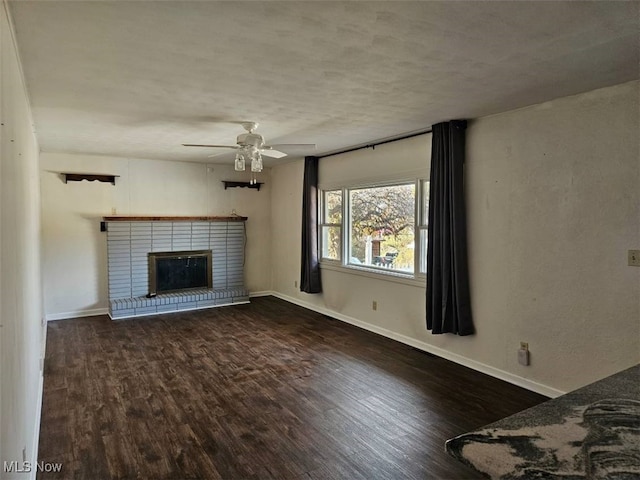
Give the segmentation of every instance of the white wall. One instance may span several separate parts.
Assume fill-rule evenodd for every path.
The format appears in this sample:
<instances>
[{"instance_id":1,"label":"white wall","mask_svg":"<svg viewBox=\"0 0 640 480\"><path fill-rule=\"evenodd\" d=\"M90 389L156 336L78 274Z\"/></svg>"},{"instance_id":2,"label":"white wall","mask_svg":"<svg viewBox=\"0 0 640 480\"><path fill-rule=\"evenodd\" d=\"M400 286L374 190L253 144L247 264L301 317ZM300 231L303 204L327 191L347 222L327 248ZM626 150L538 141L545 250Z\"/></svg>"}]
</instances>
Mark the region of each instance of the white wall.
<instances>
[{"instance_id":1,"label":"white wall","mask_svg":"<svg viewBox=\"0 0 640 480\"><path fill-rule=\"evenodd\" d=\"M638 81L471 121L467 133L467 192L472 305L477 334L473 336L433 335L426 330L424 288L322 269L323 295L302 294L293 285L299 277L302 161L275 167L272 175L273 289L278 295L548 395L558 395L640 362L640 268L626 266L628 248L640 248L640 170L638 138ZM343 162L345 177L354 175L348 162L366 155L373 161L362 177L416 169L406 152L416 150L418 138L320 160L320 182L327 180L323 167L333 172L338 162ZM531 366L519 366L516 355L520 340L530 343ZM379 302L377 312L371 309L372 300ZM387 155L386 164L379 156Z\"/></svg>"},{"instance_id":2,"label":"white wall","mask_svg":"<svg viewBox=\"0 0 640 480\"><path fill-rule=\"evenodd\" d=\"M627 249L640 248L640 156L638 138L639 82L632 82L554 101L521 110L481 119L469 130L469 202L472 207L469 218L471 273L474 284L474 310L478 319L478 328L491 337L501 336L502 358L492 358L492 354L474 345L472 355L480 361L495 363L499 368L564 389L571 389L640 362L640 268L627 266ZM529 342L532 353L532 367L518 366L514 352L520 340ZM491 282L487 287L480 286L485 279Z\"/></svg>"},{"instance_id":3,"label":"white wall","mask_svg":"<svg viewBox=\"0 0 640 480\"><path fill-rule=\"evenodd\" d=\"M431 153L431 134L424 134L399 141L359 150L346 154L325 157L320 160L319 175L319 188L325 188L351 186L355 183L364 184L371 182L379 182L408 179L419 177L428 179Z\"/></svg>"},{"instance_id":4,"label":"white wall","mask_svg":"<svg viewBox=\"0 0 640 480\"><path fill-rule=\"evenodd\" d=\"M108 308L106 235L98 230L103 216L118 215L147 215L192 216L196 215L227 216L234 210L239 215L248 217L245 274L245 284L252 292L270 290L270 173L268 169L262 172L259 180L265 183L260 190L241 188L224 189L223 180L248 180L248 172L234 172L233 166L204 164L43 152L41 156L41 181L42 203L44 298L47 318L53 319L102 313ZM115 184L83 181L64 183L59 172L102 173L119 175Z\"/></svg>"},{"instance_id":5,"label":"white wall","mask_svg":"<svg viewBox=\"0 0 640 480\"><path fill-rule=\"evenodd\" d=\"M40 360L43 354L45 333L42 323L42 297L40 277L40 223L38 168L38 147L33 131L29 104L6 5L3 1L0 8L0 118L2 125L0 129L0 466L12 461L23 462L23 448L28 462L34 462L36 457L42 387L42 373L40 369ZM1 469L0 478L25 478L24 474L8 473Z\"/></svg>"}]
</instances>

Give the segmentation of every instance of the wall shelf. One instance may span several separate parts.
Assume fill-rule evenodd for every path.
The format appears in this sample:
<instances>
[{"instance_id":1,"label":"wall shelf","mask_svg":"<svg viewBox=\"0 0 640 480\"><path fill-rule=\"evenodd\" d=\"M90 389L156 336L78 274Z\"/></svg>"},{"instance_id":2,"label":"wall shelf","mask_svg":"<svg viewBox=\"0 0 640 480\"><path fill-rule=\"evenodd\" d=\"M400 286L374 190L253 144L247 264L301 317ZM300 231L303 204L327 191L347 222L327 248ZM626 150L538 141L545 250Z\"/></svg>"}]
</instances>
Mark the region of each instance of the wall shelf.
<instances>
[{"instance_id":1,"label":"wall shelf","mask_svg":"<svg viewBox=\"0 0 640 480\"><path fill-rule=\"evenodd\" d=\"M74 173L64 173L63 171L62 175L65 183L72 181L82 181L82 180L103 182L108 183L115 185L115 179L120 175L102 174Z\"/></svg>"},{"instance_id":2,"label":"wall shelf","mask_svg":"<svg viewBox=\"0 0 640 480\"><path fill-rule=\"evenodd\" d=\"M233 188L237 187L244 188L250 188L260 190L261 185L264 183L260 182L254 183L238 181L222 181L225 187L225 191L228 188Z\"/></svg>"}]
</instances>

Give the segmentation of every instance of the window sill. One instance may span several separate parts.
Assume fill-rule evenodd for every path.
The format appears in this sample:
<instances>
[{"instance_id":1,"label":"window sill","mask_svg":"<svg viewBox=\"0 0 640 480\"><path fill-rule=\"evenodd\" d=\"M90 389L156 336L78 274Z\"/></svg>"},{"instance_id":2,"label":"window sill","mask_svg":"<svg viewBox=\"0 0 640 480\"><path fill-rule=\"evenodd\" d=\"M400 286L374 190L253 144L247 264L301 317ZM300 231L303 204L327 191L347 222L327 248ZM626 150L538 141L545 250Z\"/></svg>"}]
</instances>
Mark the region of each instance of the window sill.
<instances>
[{"instance_id":1,"label":"window sill","mask_svg":"<svg viewBox=\"0 0 640 480\"><path fill-rule=\"evenodd\" d=\"M324 261L320 263L320 269L335 271L347 274L362 276L379 280L393 282L418 287L425 287L426 280L424 275L415 276L411 274L403 274L399 272L386 272L375 269L371 269L364 267L360 267L349 265L347 266L336 263Z\"/></svg>"}]
</instances>

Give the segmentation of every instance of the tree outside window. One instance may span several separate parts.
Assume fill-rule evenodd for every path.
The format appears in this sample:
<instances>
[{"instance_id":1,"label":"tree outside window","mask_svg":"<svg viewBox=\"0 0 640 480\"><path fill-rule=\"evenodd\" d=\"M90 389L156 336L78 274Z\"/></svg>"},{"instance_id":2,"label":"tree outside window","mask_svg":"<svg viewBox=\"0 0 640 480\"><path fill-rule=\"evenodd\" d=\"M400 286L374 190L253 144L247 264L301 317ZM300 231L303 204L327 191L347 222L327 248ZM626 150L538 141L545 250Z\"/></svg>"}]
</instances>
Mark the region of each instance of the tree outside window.
<instances>
[{"instance_id":1,"label":"tree outside window","mask_svg":"<svg viewBox=\"0 0 640 480\"><path fill-rule=\"evenodd\" d=\"M406 184L354 189L349 191L349 210L350 214L349 231L349 263L389 269L405 272L414 272L415 234L415 206L416 188L414 183Z\"/></svg>"}]
</instances>

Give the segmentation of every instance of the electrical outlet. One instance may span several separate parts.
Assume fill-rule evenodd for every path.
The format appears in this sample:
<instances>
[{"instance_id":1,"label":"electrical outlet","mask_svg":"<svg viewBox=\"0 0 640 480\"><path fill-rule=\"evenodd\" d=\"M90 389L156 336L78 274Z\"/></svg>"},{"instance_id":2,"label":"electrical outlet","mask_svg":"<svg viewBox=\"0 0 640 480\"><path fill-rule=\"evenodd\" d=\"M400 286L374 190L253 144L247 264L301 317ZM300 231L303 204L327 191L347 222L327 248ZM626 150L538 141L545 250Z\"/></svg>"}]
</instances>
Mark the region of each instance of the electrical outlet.
<instances>
[{"instance_id":1,"label":"electrical outlet","mask_svg":"<svg viewBox=\"0 0 640 480\"><path fill-rule=\"evenodd\" d=\"M628 253L628 265L631 266L639 266L640 268L640 250L629 250Z\"/></svg>"},{"instance_id":2,"label":"electrical outlet","mask_svg":"<svg viewBox=\"0 0 640 480\"><path fill-rule=\"evenodd\" d=\"M298 286L298 281L296 281L298 280L294 281L294 287L297 288Z\"/></svg>"},{"instance_id":3,"label":"electrical outlet","mask_svg":"<svg viewBox=\"0 0 640 480\"><path fill-rule=\"evenodd\" d=\"M375 311L377 311L377 301L373 301L372 304L372 309Z\"/></svg>"},{"instance_id":4,"label":"electrical outlet","mask_svg":"<svg viewBox=\"0 0 640 480\"><path fill-rule=\"evenodd\" d=\"M519 350L518 351L518 363L524 366L528 366L530 364L529 357L529 352L530 351L521 349Z\"/></svg>"},{"instance_id":5,"label":"electrical outlet","mask_svg":"<svg viewBox=\"0 0 640 480\"><path fill-rule=\"evenodd\" d=\"M529 357L530 353L528 349L528 343L526 342L520 342L520 348L518 351L518 363L524 366L528 366L530 363L530 359Z\"/></svg>"}]
</instances>

